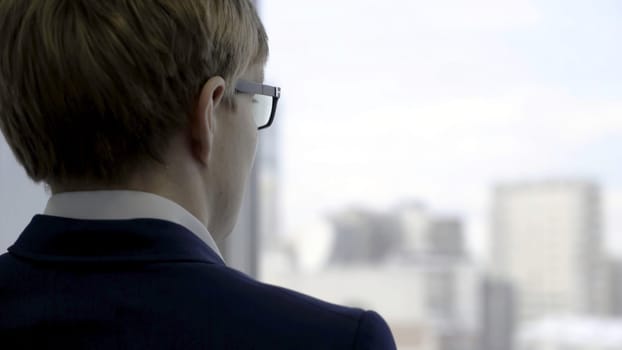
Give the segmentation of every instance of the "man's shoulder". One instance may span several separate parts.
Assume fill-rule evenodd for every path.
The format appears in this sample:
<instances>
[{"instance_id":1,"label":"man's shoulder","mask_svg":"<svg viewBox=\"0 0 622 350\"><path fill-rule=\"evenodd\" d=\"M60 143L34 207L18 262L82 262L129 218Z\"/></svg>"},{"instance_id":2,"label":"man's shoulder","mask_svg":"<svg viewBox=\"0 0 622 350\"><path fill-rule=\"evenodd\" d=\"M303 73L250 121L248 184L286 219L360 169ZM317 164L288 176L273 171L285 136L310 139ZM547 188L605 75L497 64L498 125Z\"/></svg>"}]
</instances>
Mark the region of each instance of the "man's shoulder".
<instances>
[{"instance_id":1,"label":"man's shoulder","mask_svg":"<svg viewBox=\"0 0 622 350\"><path fill-rule=\"evenodd\" d=\"M5 286L0 306L12 306L13 315L23 314L19 310L30 307L29 299L71 305L77 317L88 311L90 317L113 318L133 329L134 333L146 332L145 339L151 334L144 329L169 329L173 323L174 328L184 332L177 340L203 339L211 348L219 348L223 344L238 344L240 348L301 349L396 349L391 333L386 323L377 313L333 304L284 288L261 282L224 265L202 262L161 262L129 265L105 264L101 265L38 263L27 262L11 254L0 255L0 292ZM49 292L63 285L64 294L57 294L54 300L49 299ZM36 317L51 317L39 308L33 311ZM110 310L126 310L112 315ZM76 310L76 304L85 306ZM51 285L50 274L55 276Z\"/></svg>"},{"instance_id":2,"label":"man's shoulder","mask_svg":"<svg viewBox=\"0 0 622 350\"><path fill-rule=\"evenodd\" d=\"M275 308L283 308L289 310L296 310L296 312L305 312L318 316L337 319L342 322L357 321L364 311L357 308L343 306L321 300L311 296L283 287L259 281L236 270L226 267L221 267L217 273L219 277L227 280L227 287L239 290L238 296L243 299L248 297L252 300L262 300L263 303Z\"/></svg>"},{"instance_id":3,"label":"man's shoulder","mask_svg":"<svg viewBox=\"0 0 622 350\"><path fill-rule=\"evenodd\" d=\"M270 308L272 316L281 313L295 313L299 315L303 314L323 319L327 321L334 320L344 324L356 323L365 311L360 309L333 304L290 289L262 282L234 269L224 266L204 264L188 274L188 279L193 274L197 274L199 279L205 281L199 288L211 293L222 293L227 295L226 301L242 305L251 304L255 307L262 309ZM215 284L209 281L218 282Z\"/></svg>"},{"instance_id":4,"label":"man's shoulder","mask_svg":"<svg viewBox=\"0 0 622 350\"><path fill-rule=\"evenodd\" d=\"M9 283L16 278L19 277L20 273L23 273L22 268L23 268L15 259L12 255L7 252L0 252L0 288L2 284Z\"/></svg>"},{"instance_id":5,"label":"man's shoulder","mask_svg":"<svg viewBox=\"0 0 622 350\"><path fill-rule=\"evenodd\" d=\"M222 281L223 292L228 296L224 301L232 304L229 315L237 319L247 319L255 329L263 329L265 334L279 334L282 341L286 339L295 340L305 339L307 345L314 344L328 348L369 349L394 349L395 345L388 326L381 316L375 312L334 304L285 288L258 281L238 271L222 266L213 266L209 267L211 279ZM214 290L207 283L204 288Z\"/></svg>"}]
</instances>

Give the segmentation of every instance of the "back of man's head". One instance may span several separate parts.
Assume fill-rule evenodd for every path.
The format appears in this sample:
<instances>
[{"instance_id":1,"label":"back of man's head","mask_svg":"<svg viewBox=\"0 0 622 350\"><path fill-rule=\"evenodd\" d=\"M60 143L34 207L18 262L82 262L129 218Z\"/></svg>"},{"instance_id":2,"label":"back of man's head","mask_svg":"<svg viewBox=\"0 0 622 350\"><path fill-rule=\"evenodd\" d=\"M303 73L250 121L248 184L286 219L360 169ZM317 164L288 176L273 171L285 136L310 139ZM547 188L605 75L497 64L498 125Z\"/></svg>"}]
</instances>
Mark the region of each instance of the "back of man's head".
<instances>
[{"instance_id":1,"label":"back of man's head","mask_svg":"<svg viewBox=\"0 0 622 350\"><path fill-rule=\"evenodd\" d=\"M0 128L17 159L34 181L61 184L77 180L107 185L123 183L132 173L144 166L161 162L171 136L184 128L203 84L212 76L222 76L228 84L225 99L233 94L233 83L249 64L265 61L267 54L267 35L250 0L32 0L1 0L0 5Z\"/></svg>"}]
</instances>

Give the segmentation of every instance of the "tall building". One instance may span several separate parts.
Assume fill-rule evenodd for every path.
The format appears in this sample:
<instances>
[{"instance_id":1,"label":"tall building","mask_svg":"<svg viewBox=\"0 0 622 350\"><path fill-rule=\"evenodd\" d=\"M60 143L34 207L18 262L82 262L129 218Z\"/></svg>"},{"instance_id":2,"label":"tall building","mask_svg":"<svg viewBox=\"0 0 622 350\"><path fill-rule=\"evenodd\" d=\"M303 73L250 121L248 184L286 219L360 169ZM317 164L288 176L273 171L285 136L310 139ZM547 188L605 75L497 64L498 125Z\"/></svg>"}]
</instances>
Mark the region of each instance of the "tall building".
<instances>
[{"instance_id":1,"label":"tall building","mask_svg":"<svg viewBox=\"0 0 622 350\"><path fill-rule=\"evenodd\" d=\"M513 350L515 326L515 297L512 285L508 282L488 277L483 277L480 287L481 328L480 350Z\"/></svg>"},{"instance_id":2,"label":"tall building","mask_svg":"<svg viewBox=\"0 0 622 350\"><path fill-rule=\"evenodd\" d=\"M502 185L497 188L494 195L492 244L493 268L497 276L512 283L516 287L517 299L517 316L521 322L552 314L591 313L598 308L599 297L604 294L600 289L599 274L593 274L602 267L601 228L601 207L599 189L594 183L580 181L549 181L543 182Z\"/></svg>"},{"instance_id":3,"label":"tall building","mask_svg":"<svg viewBox=\"0 0 622 350\"><path fill-rule=\"evenodd\" d=\"M458 258L466 256L464 243L462 222L460 219L451 217L432 217L430 221L426 238L429 251L432 254Z\"/></svg>"},{"instance_id":4,"label":"tall building","mask_svg":"<svg viewBox=\"0 0 622 350\"><path fill-rule=\"evenodd\" d=\"M608 317L618 318L622 318L622 260L618 258L609 257L606 263L606 268L601 269L604 276L603 281L605 289L605 295L603 296L604 302L600 305L602 310L601 314L602 314Z\"/></svg>"},{"instance_id":5,"label":"tall building","mask_svg":"<svg viewBox=\"0 0 622 350\"><path fill-rule=\"evenodd\" d=\"M400 227L402 238L401 250L408 255L414 256L427 255L438 255L450 258L461 258L466 256L464 247L464 243L462 221L458 218L433 214L422 204L418 202L413 202L399 207L396 212L397 220Z\"/></svg>"},{"instance_id":6,"label":"tall building","mask_svg":"<svg viewBox=\"0 0 622 350\"><path fill-rule=\"evenodd\" d=\"M415 203L398 207L396 211L384 213L361 209L347 209L332 215L330 219L335 235L335 240L332 251L331 263L338 264L367 263L376 263L399 255L409 260L419 260L430 257L434 257L449 260L461 260L467 258L464 247L463 231L462 222L459 218L442 216L429 213L423 205Z\"/></svg>"},{"instance_id":7,"label":"tall building","mask_svg":"<svg viewBox=\"0 0 622 350\"><path fill-rule=\"evenodd\" d=\"M429 228L429 214L426 207L422 204L418 202L411 202L401 205L396 211L401 233L401 242L402 240L401 250L408 255L419 255L423 254L429 250L427 239L426 239Z\"/></svg>"},{"instance_id":8,"label":"tall building","mask_svg":"<svg viewBox=\"0 0 622 350\"><path fill-rule=\"evenodd\" d=\"M330 263L338 265L378 263L388 259L397 251L400 244L399 228L394 217L390 214L380 213L358 209L348 209L333 215L330 220L334 228L335 236Z\"/></svg>"},{"instance_id":9,"label":"tall building","mask_svg":"<svg viewBox=\"0 0 622 350\"><path fill-rule=\"evenodd\" d=\"M619 318L622 318L622 261L619 260L611 262L612 267L610 277L610 298L609 311L611 316Z\"/></svg>"}]
</instances>

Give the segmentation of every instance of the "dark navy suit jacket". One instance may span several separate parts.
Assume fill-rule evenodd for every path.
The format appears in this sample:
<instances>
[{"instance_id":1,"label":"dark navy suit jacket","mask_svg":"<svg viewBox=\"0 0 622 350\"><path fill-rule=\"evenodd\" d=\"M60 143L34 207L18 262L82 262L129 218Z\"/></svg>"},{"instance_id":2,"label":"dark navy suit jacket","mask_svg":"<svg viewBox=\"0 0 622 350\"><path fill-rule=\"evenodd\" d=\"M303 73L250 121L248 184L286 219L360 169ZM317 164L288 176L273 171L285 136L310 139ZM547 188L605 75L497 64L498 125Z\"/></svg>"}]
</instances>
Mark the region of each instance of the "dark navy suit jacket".
<instances>
[{"instance_id":1,"label":"dark navy suit jacket","mask_svg":"<svg viewBox=\"0 0 622 350\"><path fill-rule=\"evenodd\" d=\"M396 348L391 333L383 319L374 312L333 305L292 291L258 282L224 265L219 256L190 231L174 223L153 219L143 219L111 221L95 220L77 220L41 215L36 215L6 255L0 255L0 347L8 349L32 348L129 349L371 349L388 350Z\"/></svg>"}]
</instances>

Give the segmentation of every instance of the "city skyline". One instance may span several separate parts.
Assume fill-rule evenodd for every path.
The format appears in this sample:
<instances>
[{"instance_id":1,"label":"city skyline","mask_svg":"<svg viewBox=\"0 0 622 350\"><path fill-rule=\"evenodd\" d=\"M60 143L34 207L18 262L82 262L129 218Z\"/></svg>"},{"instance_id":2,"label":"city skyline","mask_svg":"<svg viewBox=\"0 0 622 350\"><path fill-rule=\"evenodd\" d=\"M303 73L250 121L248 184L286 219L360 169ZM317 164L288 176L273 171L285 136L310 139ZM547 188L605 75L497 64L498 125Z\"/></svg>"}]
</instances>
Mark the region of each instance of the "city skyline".
<instances>
[{"instance_id":1,"label":"city skyline","mask_svg":"<svg viewBox=\"0 0 622 350\"><path fill-rule=\"evenodd\" d=\"M384 312L391 327L395 329L398 343L416 348L451 350L455 349L502 350L520 349L531 344L543 347L567 344L590 345L590 330L600 324L612 326L601 332L606 339L597 344L621 345L614 335L619 326L620 283L622 275L618 259L613 259L600 245L600 231L601 189L597 183L573 179L529 181L495 185L495 209L488 218L499 238L493 248L497 258L490 264L481 264L462 252L462 218L445 216L430 210L429 201L411 198L381 211L360 207L345 207L329 216L323 231L330 231L331 239L323 239L325 252L309 246L313 241L306 234L294 251L292 261L299 261L300 255L307 254L306 260L316 262L314 267L278 262L279 267L272 266L265 269L264 280L313 294L336 303L348 303L353 306L378 308ZM557 329L572 329L578 332L572 340L553 336ZM429 345L421 335L416 342L407 336L414 333L426 334L440 343ZM377 244L379 236L400 237L389 245ZM389 290L375 285L378 280L395 287ZM309 252L316 252L320 258L310 258ZM380 248L384 255L376 254Z\"/></svg>"}]
</instances>

